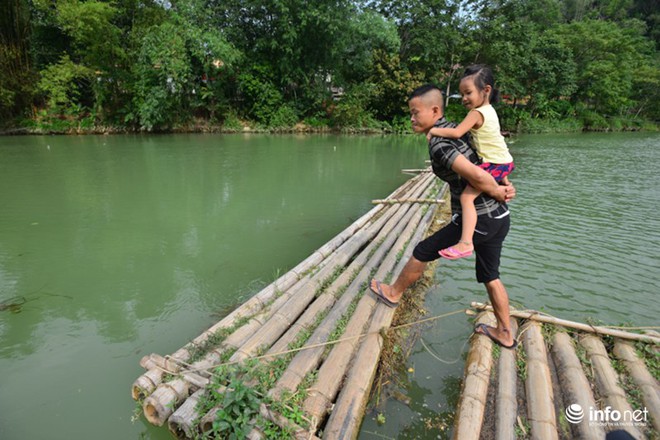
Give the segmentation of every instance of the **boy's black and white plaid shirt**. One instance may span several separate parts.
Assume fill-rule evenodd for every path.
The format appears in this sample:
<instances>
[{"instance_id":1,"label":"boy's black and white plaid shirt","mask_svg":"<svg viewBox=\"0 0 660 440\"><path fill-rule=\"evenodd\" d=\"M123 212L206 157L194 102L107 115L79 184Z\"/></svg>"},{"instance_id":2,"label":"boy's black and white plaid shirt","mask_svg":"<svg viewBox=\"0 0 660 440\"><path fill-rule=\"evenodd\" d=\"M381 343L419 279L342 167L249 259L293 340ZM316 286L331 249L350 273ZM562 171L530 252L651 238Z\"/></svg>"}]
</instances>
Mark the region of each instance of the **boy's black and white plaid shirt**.
<instances>
[{"instance_id":1,"label":"boy's black and white plaid shirt","mask_svg":"<svg viewBox=\"0 0 660 440\"><path fill-rule=\"evenodd\" d=\"M481 165L481 160L474 149L469 144L469 133L458 139L451 139L439 137L432 137L428 145L430 157L434 174L442 180L448 183L450 188L452 213L461 213L460 196L468 182L452 170L453 161L461 154L474 164ZM491 217L500 217L508 213L508 206L482 193L475 200L475 207L478 215L487 215ZM446 128L454 128L456 124L447 121L444 116L435 123L435 127Z\"/></svg>"}]
</instances>

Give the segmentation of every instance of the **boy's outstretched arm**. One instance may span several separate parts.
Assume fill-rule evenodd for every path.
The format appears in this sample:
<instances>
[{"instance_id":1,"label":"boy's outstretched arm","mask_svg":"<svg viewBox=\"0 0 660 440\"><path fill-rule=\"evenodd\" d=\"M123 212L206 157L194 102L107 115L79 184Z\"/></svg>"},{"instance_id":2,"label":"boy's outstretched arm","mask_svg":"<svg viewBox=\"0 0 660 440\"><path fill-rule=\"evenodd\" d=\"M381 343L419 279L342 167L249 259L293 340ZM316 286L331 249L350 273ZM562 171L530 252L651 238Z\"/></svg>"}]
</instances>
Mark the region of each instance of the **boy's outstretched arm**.
<instances>
[{"instance_id":1,"label":"boy's outstretched arm","mask_svg":"<svg viewBox=\"0 0 660 440\"><path fill-rule=\"evenodd\" d=\"M464 135L471 129L480 127L483 123L483 116L479 111L472 110L456 128L446 128L434 127L428 132L427 137L429 139L433 136L454 139L460 138Z\"/></svg>"}]
</instances>

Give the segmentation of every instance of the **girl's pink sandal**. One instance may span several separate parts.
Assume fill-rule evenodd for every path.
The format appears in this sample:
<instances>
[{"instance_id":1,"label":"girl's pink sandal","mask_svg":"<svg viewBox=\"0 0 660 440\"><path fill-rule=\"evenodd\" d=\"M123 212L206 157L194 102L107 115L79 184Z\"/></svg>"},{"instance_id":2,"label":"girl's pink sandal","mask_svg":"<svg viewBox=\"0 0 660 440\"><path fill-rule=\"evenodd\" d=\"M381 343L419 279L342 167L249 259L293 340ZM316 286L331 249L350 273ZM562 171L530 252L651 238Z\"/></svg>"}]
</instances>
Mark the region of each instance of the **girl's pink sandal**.
<instances>
[{"instance_id":1,"label":"girl's pink sandal","mask_svg":"<svg viewBox=\"0 0 660 440\"><path fill-rule=\"evenodd\" d=\"M473 252L472 250L463 252L458 251L452 246L442 250L438 252L442 257L450 260L454 260L471 256Z\"/></svg>"}]
</instances>

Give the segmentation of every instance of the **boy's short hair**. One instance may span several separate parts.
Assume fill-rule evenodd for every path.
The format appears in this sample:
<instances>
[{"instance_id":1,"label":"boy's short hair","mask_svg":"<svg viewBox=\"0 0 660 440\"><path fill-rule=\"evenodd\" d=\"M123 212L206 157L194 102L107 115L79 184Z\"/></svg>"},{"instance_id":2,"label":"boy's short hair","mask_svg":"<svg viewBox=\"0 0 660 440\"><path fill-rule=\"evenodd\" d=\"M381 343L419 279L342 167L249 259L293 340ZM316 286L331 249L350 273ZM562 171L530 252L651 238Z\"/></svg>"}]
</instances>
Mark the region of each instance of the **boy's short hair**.
<instances>
[{"instance_id":1,"label":"boy's short hair","mask_svg":"<svg viewBox=\"0 0 660 440\"><path fill-rule=\"evenodd\" d=\"M408 100L409 101L415 98L424 96L432 92L437 92L440 98L438 102L442 109L444 109L444 105L442 97L442 92L437 85L431 83L427 83L413 90L410 94Z\"/></svg>"}]
</instances>

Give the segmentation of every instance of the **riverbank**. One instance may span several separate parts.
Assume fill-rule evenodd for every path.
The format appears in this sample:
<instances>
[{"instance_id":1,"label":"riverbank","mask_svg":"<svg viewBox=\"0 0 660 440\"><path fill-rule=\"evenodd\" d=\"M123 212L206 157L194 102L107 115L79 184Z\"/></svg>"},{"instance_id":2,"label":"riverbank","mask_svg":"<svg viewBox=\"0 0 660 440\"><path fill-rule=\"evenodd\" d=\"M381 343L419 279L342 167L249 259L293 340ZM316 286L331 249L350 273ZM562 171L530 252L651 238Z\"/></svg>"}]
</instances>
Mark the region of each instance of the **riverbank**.
<instances>
[{"instance_id":1,"label":"riverbank","mask_svg":"<svg viewBox=\"0 0 660 440\"><path fill-rule=\"evenodd\" d=\"M298 134L321 134L325 133L340 134L412 134L407 117L402 117L390 122L372 121L366 126L333 126L323 123L302 121L292 126L266 126L257 122L233 118L222 123L217 123L201 118L167 128L148 130L141 128L100 124L96 124L88 118L80 119L66 119L54 118L49 120L35 121L30 120L23 126L0 129L0 135L100 135L145 133L166 134L199 133L232 134L241 133ZM560 119L518 118L514 119L502 118L502 131L513 134L541 134L595 132L660 132L660 123L636 119L600 117L584 121L574 118ZM447 119L459 121L463 116L454 111L448 111Z\"/></svg>"},{"instance_id":2,"label":"riverbank","mask_svg":"<svg viewBox=\"0 0 660 440\"><path fill-rule=\"evenodd\" d=\"M257 124L244 123L239 126L209 123L204 121L197 121L187 124L181 124L167 129L147 130L116 126L100 125L89 126L84 124L69 124L65 126L58 124L43 124L32 127L19 127L0 130L0 135L102 135L148 133L155 134L211 133L216 134L257 133L289 134L293 133L310 134L328 133L341 134L389 134L401 132L386 128L358 127L344 127L340 128L327 126L313 126L303 123L299 123L294 126L282 127L264 127Z\"/></svg>"}]
</instances>

